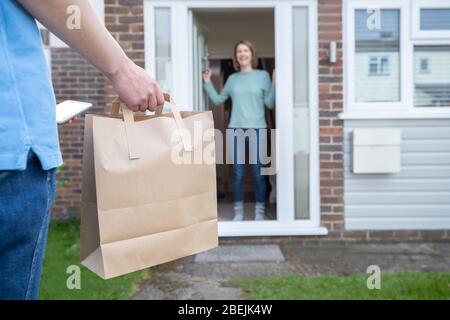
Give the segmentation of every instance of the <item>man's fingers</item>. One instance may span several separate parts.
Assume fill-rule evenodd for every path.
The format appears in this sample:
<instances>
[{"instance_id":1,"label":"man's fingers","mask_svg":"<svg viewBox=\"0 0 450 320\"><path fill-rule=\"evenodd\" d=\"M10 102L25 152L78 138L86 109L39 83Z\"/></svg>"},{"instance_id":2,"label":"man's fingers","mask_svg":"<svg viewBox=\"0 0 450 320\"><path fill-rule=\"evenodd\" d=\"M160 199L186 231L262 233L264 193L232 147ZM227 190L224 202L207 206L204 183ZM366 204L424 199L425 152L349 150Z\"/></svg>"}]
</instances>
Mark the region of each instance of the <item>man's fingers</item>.
<instances>
[{"instance_id":1,"label":"man's fingers","mask_svg":"<svg viewBox=\"0 0 450 320\"><path fill-rule=\"evenodd\" d=\"M156 95L157 105L159 106L163 105L165 102L164 96L162 92L158 87L157 90Z\"/></svg>"},{"instance_id":2,"label":"man's fingers","mask_svg":"<svg viewBox=\"0 0 450 320\"><path fill-rule=\"evenodd\" d=\"M157 101L154 95L150 95L149 97L148 108L151 111L155 111L157 106Z\"/></svg>"},{"instance_id":3,"label":"man's fingers","mask_svg":"<svg viewBox=\"0 0 450 320\"><path fill-rule=\"evenodd\" d=\"M148 103L148 99L147 99L143 101L142 101L139 107L139 111L144 112L147 110L149 102Z\"/></svg>"},{"instance_id":4,"label":"man's fingers","mask_svg":"<svg viewBox=\"0 0 450 320\"><path fill-rule=\"evenodd\" d=\"M129 109L135 112L138 111L139 111L139 104L135 103L131 104L130 102L130 104L126 104Z\"/></svg>"}]
</instances>

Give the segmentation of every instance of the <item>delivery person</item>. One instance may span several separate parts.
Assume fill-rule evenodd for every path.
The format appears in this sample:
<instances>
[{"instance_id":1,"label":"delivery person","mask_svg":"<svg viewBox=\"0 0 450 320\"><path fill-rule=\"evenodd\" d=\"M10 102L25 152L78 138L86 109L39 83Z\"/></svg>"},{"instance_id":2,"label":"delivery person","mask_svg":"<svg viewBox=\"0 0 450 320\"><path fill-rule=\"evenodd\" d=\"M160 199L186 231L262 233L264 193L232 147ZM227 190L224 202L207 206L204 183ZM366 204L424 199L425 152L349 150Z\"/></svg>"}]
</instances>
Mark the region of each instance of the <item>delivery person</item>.
<instances>
[{"instance_id":1,"label":"delivery person","mask_svg":"<svg viewBox=\"0 0 450 320\"><path fill-rule=\"evenodd\" d=\"M55 168L63 164L59 147L55 114L55 99L43 50L40 35L35 18L69 45L85 57L106 76L123 101L134 111L153 110L164 102L163 95L155 81L148 76L146 72L131 61L101 22L87 0L0 0L0 7L0 235L0 299L37 299L51 207L53 203L55 188ZM67 8L74 5L79 8L80 29L67 28Z\"/></svg>"}]
</instances>

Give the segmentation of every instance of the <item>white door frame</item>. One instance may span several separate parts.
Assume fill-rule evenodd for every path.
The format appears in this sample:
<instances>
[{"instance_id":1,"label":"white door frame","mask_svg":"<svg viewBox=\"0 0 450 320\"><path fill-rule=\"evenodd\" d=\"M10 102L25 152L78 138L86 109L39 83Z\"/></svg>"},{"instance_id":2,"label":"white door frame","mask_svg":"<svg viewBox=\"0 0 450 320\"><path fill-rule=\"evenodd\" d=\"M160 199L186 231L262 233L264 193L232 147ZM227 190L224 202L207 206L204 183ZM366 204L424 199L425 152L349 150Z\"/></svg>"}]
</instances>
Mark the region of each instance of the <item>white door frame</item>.
<instances>
[{"instance_id":1,"label":"white door frame","mask_svg":"<svg viewBox=\"0 0 450 320\"><path fill-rule=\"evenodd\" d=\"M327 229L320 226L319 143L318 79L318 29L317 0L205 0L183 1L177 0L155 1L145 0L144 8L145 34L145 54L146 68L154 77L154 14L153 7L171 7L171 37L173 81L172 93L175 100L186 110L192 110L193 93L192 74L193 69L192 56L192 28L189 24L189 13L191 9L206 8L273 8L275 13L275 57L284 57L276 59L277 81L276 99L277 105L276 111L277 127L279 131L277 146L277 158L279 170L277 176L277 220L232 222L228 221L219 222L219 236L265 236L298 235L327 235ZM308 54L309 72L310 135L310 219L306 220L296 220L294 210L294 179L293 146L293 92L292 11L292 7L308 7L309 30L309 50Z\"/></svg>"}]
</instances>

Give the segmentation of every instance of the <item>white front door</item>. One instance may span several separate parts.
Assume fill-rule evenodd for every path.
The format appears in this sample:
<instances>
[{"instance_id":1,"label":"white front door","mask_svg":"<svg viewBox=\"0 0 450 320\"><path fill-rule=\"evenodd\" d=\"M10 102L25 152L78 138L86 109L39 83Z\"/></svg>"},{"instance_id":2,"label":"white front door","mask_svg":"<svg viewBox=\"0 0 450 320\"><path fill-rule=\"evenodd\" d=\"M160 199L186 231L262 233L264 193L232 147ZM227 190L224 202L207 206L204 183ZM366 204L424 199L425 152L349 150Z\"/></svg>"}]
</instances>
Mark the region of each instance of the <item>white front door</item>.
<instances>
[{"instance_id":1,"label":"white front door","mask_svg":"<svg viewBox=\"0 0 450 320\"><path fill-rule=\"evenodd\" d=\"M317 0L279 1L268 0L250 1L231 0L227 1L206 0L200 1L145 1L145 9L146 68L159 82L155 61L166 61L168 54L163 57L158 56L157 48L167 41L161 34L170 34L170 45L171 91L175 100L184 110L197 110L193 105L202 106L200 90L202 81L193 76L202 65L199 61L204 45L199 46L198 27L192 17L192 10L206 9L259 8L270 8L274 10L275 16L276 103L276 125L277 129L276 156L278 167L277 176L277 219L264 221L219 222L219 235L224 236L316 235L328 233L326 229L320 226L319 165L319 134L318 91ZM165 32L160 30L164 25L154 25L159 14L170 12L165 28L171 28Z\"/></svg>"}]
</instances>

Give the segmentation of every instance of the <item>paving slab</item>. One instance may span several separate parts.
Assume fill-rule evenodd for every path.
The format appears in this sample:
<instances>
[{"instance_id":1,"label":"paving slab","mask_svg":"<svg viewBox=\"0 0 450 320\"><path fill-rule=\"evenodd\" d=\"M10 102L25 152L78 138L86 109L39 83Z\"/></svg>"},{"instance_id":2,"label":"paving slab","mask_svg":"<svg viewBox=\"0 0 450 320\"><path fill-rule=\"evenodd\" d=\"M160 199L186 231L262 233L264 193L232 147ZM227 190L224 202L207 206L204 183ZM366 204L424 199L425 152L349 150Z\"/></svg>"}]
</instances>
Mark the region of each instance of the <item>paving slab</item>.
<instances>
[{"instance_id":1,"label":"paving slab","mask_svg":"<svg viewBox=\"0 0 450 320\"><path fill-rule=\"evenodd\" d=\"M270 245L266 244L264 245L228 245L220 246L216 248L196 255L195 259L195 263L209 263L232 262L249 262L254 261L258 262L273 261L286 261L280 249L279 245L275 244Z\"/></svg>"}]
</instances>

